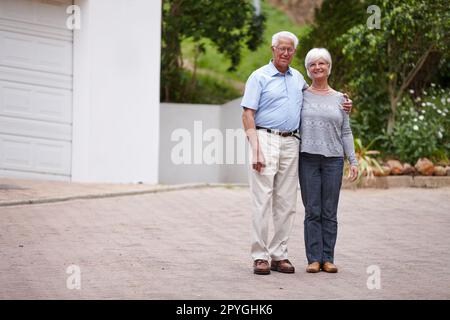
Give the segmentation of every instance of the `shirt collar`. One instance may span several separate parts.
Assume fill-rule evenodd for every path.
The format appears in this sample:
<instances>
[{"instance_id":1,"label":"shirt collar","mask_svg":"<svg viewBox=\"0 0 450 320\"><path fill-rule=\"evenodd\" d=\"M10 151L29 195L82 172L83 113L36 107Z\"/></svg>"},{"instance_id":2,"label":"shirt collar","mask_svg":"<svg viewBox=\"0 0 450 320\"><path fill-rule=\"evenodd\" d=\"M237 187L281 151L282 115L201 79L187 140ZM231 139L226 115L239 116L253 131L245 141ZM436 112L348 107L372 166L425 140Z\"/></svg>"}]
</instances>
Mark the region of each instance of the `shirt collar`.
<instances>
[{"instance_id":1,"label":"shirt collar","mask_svg":"<svg viewBox=\"0 0 450 320\"><path fill-rule=\"evenodd\" d=\"M277 69L273 63L273 60L270 60L269 65L268 63L270 76L275 76L279 74L282 75L282 73ZM287 69L286 74L292 75L292 72L290 67L288 67L288 71Z\"/></svg>"}]
</instances>

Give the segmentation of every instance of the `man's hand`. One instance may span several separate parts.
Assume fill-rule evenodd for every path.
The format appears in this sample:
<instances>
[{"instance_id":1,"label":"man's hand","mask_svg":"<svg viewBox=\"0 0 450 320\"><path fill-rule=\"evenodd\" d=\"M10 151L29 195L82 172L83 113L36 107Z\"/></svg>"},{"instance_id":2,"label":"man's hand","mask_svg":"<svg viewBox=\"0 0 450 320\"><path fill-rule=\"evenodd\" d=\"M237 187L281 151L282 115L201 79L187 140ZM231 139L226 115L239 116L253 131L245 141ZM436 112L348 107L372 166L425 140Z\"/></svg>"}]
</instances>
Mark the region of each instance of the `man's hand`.
<instances>
[{"instance_id":1,"label":"man's hand","mask_svg":"<svg viewBox=\"0 0 450 320\"><path fill-rule=\"evenodd\" d=\"M345 101L343 103L343 108L344 110L347 114L351 114L350 113L352 109L352 100L350 99L349 98L347 94L344 94Z\"/></svg>"},{"instance_id":2,"label":"man's hand","mask_svg":"<svg viewBox=\"0 0 450 320\"><path fill-rule=\"evenodd\" d=\"M244 108L244 111L242 117L244 128L251 147L252 147L252 168L259 173L261 173L266 165L264 156L260 148L254 120L255 110L248 108Z\"/></svg>"},{"instance_id":3,"label":"man's hand","mask_svg":"<svg viewBox=\"0 0 450 320\"><path fill-rule=\"evenodd\" d=\"M263 169L266 165L265 166L265 161L263 153L259 150L254 152L253 151L253 156L252 165L253 169L257 171L258 173L262 173Z\"/></svg>"},{"instance_id":4,"label":"man's hand","mask_svg":"<svg viewBox=\"0 0 450 320\"><path fill-rule=\"evenodd\" d=\"M353 165L352 165L349 170L348 178L351 182L355 181L358 176L358 167Z\"/></svg>"}]
</instances>

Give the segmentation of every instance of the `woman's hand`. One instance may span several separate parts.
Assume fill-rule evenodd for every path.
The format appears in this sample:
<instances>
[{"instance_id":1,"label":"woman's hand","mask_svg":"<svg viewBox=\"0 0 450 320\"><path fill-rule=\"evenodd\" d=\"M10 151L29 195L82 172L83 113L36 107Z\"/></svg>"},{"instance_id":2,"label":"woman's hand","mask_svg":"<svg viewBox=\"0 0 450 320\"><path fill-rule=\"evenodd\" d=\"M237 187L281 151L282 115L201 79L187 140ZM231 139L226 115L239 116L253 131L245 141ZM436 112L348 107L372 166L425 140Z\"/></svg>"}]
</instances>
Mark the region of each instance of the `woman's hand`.
<instances>
[{"instance_id":1,"label":"woman's hand","mask_svg":"<svg viewBox=\"0 0 450 320\"><path fill-rule=\"evenodd\" d=\"M352 165L349 170L348 178L351 182L355 181L358 176L358 167L354 165Z\"/></svg>"}]
</instances>

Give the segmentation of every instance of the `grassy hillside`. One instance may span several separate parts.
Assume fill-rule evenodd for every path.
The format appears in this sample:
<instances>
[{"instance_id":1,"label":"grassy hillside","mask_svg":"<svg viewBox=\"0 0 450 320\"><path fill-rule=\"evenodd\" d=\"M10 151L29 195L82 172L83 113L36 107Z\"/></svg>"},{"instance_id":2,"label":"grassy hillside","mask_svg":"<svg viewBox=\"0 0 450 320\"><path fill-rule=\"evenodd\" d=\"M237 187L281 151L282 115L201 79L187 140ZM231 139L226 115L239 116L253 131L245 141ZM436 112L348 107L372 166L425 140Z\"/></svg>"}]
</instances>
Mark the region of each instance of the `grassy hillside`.
<instances>
[{"instance_id":1,"label":"grassy hillside","mask_svg":"<svg viewBox=\"0 0 450 320\"><path fill-rule=\"evenodd\" d=\"M246 48L242 49L242 60L236 72L228 72L227 69L231 63L209 43L205 39L206 47L206 53L200 56L198 60L199 75L207 75L211 78L215 78L222 83L227 83L237 90L237 97L242 93L243 85L251 72L269 62L271 58L271 38L274 33L285 30L290 31L297 35L300 40L300 46L302 36L309 31L309 27L296 25L281 11L272 6L264 1L262 1L262 11L266 17L266 28L264 34L264 43L254 53ZM193 50L194 46L192 41L188 39L183 42L182 47L183 57L186 61L186 65L192 65L194 58ZM293 60L293 66L297 68L302 68L298 64L297 60Z\"/></svg>"}]
</instances>

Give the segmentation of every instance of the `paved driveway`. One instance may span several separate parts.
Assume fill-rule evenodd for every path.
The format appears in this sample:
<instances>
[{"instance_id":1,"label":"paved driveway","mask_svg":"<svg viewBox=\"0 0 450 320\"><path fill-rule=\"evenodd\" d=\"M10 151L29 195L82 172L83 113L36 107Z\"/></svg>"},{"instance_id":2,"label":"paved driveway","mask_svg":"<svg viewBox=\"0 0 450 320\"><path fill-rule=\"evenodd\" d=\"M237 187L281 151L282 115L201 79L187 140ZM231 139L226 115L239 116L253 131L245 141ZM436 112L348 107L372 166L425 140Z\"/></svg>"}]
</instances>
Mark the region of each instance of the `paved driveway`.
<instances>
[{"instance_id":1,"label":"paved driveway","mask_svg":"<svg viewBox=\"0 0 450 320\"><path fill-rule=\"evenodd\" d=\"M450 299L450 188L432 189L346 190L342 192L339 213L339 232L336 250L336 263L341 271L336 274L308 274L304 272L306 262L304 250L302 224L304 212L300 204L290 244L290 258L298 270L295 274L272 273L268 276L253 275L249 253L251 210L248 188L203 188L141 195L8 207L0 207L0 299L9 299L194 299ZM368 289L368 266L380 272L381 289ZM77 265L81 273L77 279L77 269L66 269L71 265ZM81 289L67 289L79 284Z\"/></svg>"}]
</instances>

